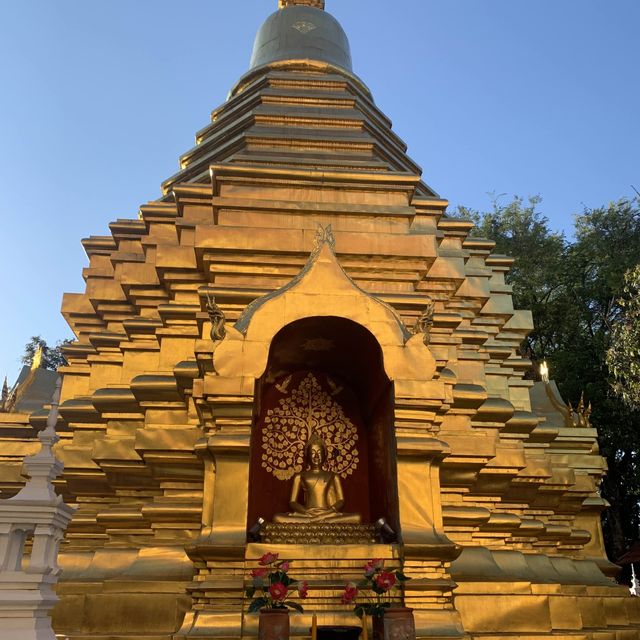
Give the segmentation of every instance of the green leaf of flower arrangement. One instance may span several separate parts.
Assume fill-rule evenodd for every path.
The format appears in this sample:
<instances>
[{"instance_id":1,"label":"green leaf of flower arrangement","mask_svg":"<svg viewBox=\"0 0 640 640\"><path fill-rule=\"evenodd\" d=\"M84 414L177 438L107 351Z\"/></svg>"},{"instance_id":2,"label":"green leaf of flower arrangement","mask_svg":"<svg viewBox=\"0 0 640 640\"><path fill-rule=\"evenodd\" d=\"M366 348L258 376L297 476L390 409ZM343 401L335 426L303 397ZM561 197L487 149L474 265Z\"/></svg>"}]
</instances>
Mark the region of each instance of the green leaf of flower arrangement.
<instances>
[{"instance_id":1,"label":"green leaf of flower arrangement","mask_svg":"<svg viewBox=\"0 0 640 640\"><path fill-rule=\"evenodd\" d=\"M248 609L249 613L254 613L259 612L261 608L262 608L268 604L268 600L264 597L259 597L261 598L257 598L251 602Z\"/></svg>"},{"instance_id":2,"label":"green leaf of flower arrangement","mask_svg":"<svg viewBox=\"0 0 640 640\"><path fill-rule=\"evenodd\" d=\"M299 604L295 602L290 601L286 603L287 606L301 613L304 611L303 607Z\"/></svg>"},{"instance_id":3,"label":"green leaf of flower arrangement","mask_svg":"<svg viewBox=\"0 0 640 640\"><path fill-rule=\"evenodd\" d=\"M269 580L270 584L281 583L286 585L288 578L285 572L279 570L272 572L269 576Z\"/></svg>"}]
</instances>

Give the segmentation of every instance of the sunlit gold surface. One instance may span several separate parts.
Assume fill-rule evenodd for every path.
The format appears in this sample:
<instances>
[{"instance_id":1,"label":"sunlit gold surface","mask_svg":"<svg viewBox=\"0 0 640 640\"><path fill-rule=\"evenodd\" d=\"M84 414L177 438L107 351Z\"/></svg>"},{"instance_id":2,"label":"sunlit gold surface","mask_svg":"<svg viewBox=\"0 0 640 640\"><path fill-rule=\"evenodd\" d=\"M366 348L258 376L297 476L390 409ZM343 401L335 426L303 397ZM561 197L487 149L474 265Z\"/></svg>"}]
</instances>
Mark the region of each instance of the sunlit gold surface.
<instances>
[{"instance_id":1,"label":"sunlit gold surface","mask_svg":"<svg viewBox=\"0 0 640 640\"><path fill-rule=\"evenodd\" d=\"M82 240L90 262L84 270L85 293L65 295L62 311L78 339L67 349L58 455L66 465L59 490L78 509L68 530L61 559L64 568L54 620L56 630L74 640L104 637L110 640L249 637L257 635L257 618L246 614L244 588L259 557L268 550L294 561L292 575L311 581L307 613L292 615L292 634L306 637L314 610L320 624L357 623L350 608L338 602L345 581L358 579L365 561L379 556L411 577L402 599L413 609L420 638L632 640L640 634L638 601L604 575L613 571L604 554L598 514L605 506L596 489L605 469L592 427L567 425L562 411L524 375L530 366L517 349L531 327L531 313L513 309L511 290L503 278L513 261L492 253L493 242L469 236L471 222L445 216L446 203L421 181L419 170L360 80L325 63L279 61L244 78L180 160L180 171L163 184L164 199L141 206L140 217L112 222L109 234ZM282 328L313 315L349 319L367 330L381 348L383 373L392 381L390 416L395 467L389 487L397 492L399 545L247 544L250 462L253 429L272 341ZM21 457L33 450L33 432L22 415L0 414L0 487L9 493L21 486ZM331 225L335 243L313 248L318 224ZM332 336L317 335L304 345L331 347ZM374 427L379 412L365 401ZM322 510L336 503L316 498Z\"/></svg>"}]
</instances>

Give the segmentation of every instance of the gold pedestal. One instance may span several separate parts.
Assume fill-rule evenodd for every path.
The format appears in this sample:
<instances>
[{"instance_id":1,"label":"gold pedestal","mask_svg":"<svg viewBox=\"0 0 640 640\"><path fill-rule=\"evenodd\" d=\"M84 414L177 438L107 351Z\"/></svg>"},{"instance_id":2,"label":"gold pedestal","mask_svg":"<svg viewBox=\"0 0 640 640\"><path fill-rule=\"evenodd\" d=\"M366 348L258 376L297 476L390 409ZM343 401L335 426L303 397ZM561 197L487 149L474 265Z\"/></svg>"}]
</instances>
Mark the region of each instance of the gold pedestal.
<instances>
[{"instance_id":1,"label":"gold pedestal","mask_svg":"<svg viewBox=\"0 0 640 640\"><path fill-rule=\"evenodd\" d=\"M266 544L320 544L325 545L364 544L377 543L376 532L374 525L354 524L332 524L314 523L304 524L282 523L271 523L265 525L261 532L261 541Z\"/></svg>"}]
</instances>

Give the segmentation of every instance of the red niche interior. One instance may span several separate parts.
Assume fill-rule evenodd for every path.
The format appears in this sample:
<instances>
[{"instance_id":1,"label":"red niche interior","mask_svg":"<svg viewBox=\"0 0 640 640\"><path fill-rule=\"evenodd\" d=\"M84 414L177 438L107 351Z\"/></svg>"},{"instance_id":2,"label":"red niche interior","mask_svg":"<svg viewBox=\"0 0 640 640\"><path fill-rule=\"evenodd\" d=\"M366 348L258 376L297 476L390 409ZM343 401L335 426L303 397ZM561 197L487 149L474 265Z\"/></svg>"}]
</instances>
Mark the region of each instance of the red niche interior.
<instances>
[{"instance_id":1,"label":"red niche interior","mask_svg":"<svg viewBox=\"0 0 640 640\"><path fill-rule=\"evenodd\" d=\"M273 339L265 373L257 383L254 424L251 442L248 529L261 517L270 523L276 513L288 513L294 472L304 470L304 447L311 432L316 432L325 440L328 450L327 466L340 475L345 498L343 513L360 513L365 524L384 516L397 531L398 519L393 402L393 386L384 372L382 352L376 339L367 329L352 321L335 317L313 317L295 322L283 328Z\"/></svg>"}]
</instances>

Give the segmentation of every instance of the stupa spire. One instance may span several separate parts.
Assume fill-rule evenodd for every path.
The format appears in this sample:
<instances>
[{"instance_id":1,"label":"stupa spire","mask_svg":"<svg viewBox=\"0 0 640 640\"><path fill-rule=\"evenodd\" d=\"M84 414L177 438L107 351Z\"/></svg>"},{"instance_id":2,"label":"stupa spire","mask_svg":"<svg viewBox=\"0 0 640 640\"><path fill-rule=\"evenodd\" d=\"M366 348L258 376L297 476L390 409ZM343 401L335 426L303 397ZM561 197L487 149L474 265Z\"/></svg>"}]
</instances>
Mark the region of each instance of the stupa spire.
<instances>
[{"instance_id":1,"label":"stupa spire","mask_svg":"<svg viewBox=\"0 0 640 640\"><path fill-rule=\"evenodd\" d=\"M324 10L325 6L325 0L278 0L278 5L279 9L294 5L308 6Z\"/></svg>"}]
</instances>

